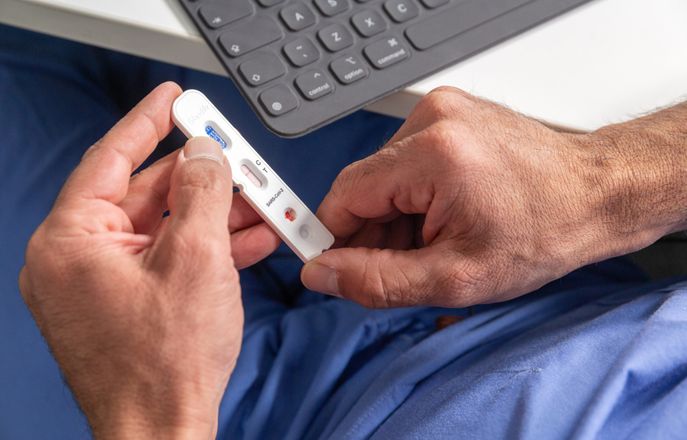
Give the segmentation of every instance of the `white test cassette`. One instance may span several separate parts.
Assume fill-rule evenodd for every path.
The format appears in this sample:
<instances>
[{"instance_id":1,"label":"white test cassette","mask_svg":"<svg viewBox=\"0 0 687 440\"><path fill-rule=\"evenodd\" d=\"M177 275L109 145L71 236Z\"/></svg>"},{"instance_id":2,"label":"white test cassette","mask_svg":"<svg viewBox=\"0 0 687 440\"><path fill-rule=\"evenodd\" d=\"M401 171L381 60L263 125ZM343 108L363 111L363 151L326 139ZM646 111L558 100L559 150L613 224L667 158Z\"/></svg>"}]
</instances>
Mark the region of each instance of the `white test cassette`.
<instances>
[{"instance_id":1,"label":"white test cassette","mask_svg":"<svg viewBox=\"0 0 687 440\"><path fill-rule=\"evenodd\" d=\"M303 261L307 262L331 247L334 241L334 237L319 220L207 98L204 94L196 90L187 90L174 101L172 114L174 123L187 137L207 136L218 142L222 148L232 170L233 182L240 190L241 195Z\"/></svg>"}]
</instances>

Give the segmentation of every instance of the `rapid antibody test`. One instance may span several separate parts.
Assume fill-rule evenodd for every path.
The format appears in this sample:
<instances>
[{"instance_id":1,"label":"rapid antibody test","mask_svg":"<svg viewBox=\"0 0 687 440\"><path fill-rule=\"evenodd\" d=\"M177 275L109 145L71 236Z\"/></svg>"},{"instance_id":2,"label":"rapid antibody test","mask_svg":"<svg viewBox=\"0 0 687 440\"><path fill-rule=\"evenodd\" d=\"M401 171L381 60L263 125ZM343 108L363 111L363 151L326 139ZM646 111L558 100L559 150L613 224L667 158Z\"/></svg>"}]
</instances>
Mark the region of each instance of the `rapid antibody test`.
<instances>
[{"instance_id":1,"label":"rapid antibody test","mask_svg":"<svg viewBox=\"0 0 687 440\"><path fill-rule=\"evenodd\" d=\"M215 140L222 148L231 167L234 184L240 189L240 194L304 262L311 260L332 246L335 238L318 219L217 109L204 94L196 90L187 90L174 101L172 114L175 125L188 137L206 136Z\"/></svg>"}]
</instances>

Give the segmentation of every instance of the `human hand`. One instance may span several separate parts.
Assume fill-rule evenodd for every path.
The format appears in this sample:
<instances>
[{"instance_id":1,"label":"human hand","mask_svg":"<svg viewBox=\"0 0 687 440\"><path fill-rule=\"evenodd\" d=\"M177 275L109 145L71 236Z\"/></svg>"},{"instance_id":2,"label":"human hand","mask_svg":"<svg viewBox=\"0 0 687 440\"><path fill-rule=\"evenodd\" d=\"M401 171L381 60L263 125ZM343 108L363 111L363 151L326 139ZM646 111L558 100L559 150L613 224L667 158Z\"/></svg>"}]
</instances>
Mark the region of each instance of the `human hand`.
<instances>
[{"instance_id":1,"label":"human hand","mask_svg":"<svg viewBox=\"0 0 687 440\"><path fill-rule=\"evenodd\" d=\"M90 148L63 188L50 214L31 238L20 278L20 289L67 380L98 438L214 437L219 403L238 355L241 342L243 314L237 269L269 255L280 241L241 198L232 199L231 171L218 145L207 137L190 140L181 153L173 153L131 178L131 174L173 128L170 112L173 101L182 91L173 83L164 83L148 95L100 141ZM163 212L169 208L170 215L163 219Z\"/></svg>"},{"instance_id":2,"label":"human hand","mask_svg":"<svg viewBox=\"0 0 687 440\"><path fill-rule=\"evenodd\" d=\"M402 127L381 151L342 170L319 209L317 214L337 238L337 248L326 252L302 268L302 281L310 289L348 298L370 307L430 305L459 307L506 300L529 292L585 264L641 248L667 232L675 223L658 223L641 234L632 234L627 222L630 212L629 186L617 176L627 176L629 167L621 163L617 148L600 144L601 136L561 133L505 108L451 88L439 88L422 99Z\"/></svg>"}]
</instances>

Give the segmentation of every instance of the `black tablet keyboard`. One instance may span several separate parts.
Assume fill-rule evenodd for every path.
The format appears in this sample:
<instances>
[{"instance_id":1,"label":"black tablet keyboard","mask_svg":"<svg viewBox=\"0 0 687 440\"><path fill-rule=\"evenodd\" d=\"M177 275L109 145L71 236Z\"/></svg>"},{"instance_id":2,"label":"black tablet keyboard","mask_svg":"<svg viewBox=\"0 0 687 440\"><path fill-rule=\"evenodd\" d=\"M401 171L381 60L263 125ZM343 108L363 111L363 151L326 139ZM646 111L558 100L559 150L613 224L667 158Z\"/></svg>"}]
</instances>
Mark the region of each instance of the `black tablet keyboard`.
<instances>
[{"instance_id":1,"label":"black tablet keyboard","mask_svg":"<svg viewBox=\"0 0 687 440\"><path fill-rule=\"evenodd\" d=\"M289 137L302 135L452 64L589 0L180 0L223 65L266 126L278 135Z\"/></svg>"}]
</instances>

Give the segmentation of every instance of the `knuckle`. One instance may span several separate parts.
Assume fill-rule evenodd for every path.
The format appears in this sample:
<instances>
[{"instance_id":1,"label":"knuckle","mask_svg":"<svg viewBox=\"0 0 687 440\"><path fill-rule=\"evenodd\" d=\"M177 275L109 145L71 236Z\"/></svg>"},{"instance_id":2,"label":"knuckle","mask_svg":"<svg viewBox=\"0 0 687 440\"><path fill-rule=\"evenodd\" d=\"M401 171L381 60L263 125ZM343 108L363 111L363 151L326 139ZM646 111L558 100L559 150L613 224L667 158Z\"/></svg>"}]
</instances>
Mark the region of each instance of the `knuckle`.
<instances>
[{"instance_id":1,"label":"knuckle","mask_svg":"<svg viewBox=\"0 0 687 440\"><path fill-rule=\"evenodd\" d=\"M463 109L472 102L472 96L461 90L448 86L442 86L432 90L419 101L418 110L424 113L428 113L436 118L441 119L450 118L463 113Z\"/></svg>"},{"instance_id":2,"label":"knuckle","mask_svg":"<svg viewBox=\"0 0 687 440\"><path fill-rule=\"evenodd\" d=\"M451 123L441 121L434 124L424 132L425 141L423 143L428 148L441 153L453 152L455 146L458 142L455 135L456 125Z\"/></svg>"},{"instance_id":3,"label":"knuckle","mask_svg":"<svg viewBox=\"0 0 687 440\"><path fill-rule=\"evenodd\" d=\"M441 95L444 99L449 101L453 103L457 103L466 104L475 102L477 98L464 90L456 87L448 86L439 86L431 91L430 93L435 92L433 93Z\"/></svg>"},{"instance_id":4,"label":"knuckle","mask_svg":"<svg viewBox=\"0 0 687 440\"><path fill-rule=\"evenodd\" d=\"M362 297L361 304L366 307L375 309L395 307L406 304L405 298L407 294L407 289L411 287L409 280L405 273L400 269L396 270L392 273L384 269L394 266L391 264L385 264L384 260L389 257L386 251L379 249L372 249L367 263L364 267L364 271L361 278L362 282L360 290L366 294Z\"/></svg>"},{"instance_id":5,"label":"knuckle","mask_svg":"<svg viewBox=\"0 0 687 440\"><path fill-rule=\"evenodd\" d=\"M396 304L395 297L395 293L392 289L392 287L388 281L388 277L384 277L378 274L373 281L374 286L371 291L374 292L370 297L370 308L388 308L392 307Z\"/></svg>"},{"instance_id":6,"label":"knuckle","mask_svg":"<svg viewBox=\"0 0 687 440\"><path fill-rule=\"evenodd\" d=\"M25 263L27 268L35 268L41 272L49 272L55 270L59 271L65 270L70 261L70 245L62 240L58 240L51 232L46 230L44 223L36 230L29 240L25 252ZM56 254L59 256L57 259Z\"/></svg>"},{"instance_id":7,"label":"knuckle","mask_svg":"<svg viewBox=\"0 0 687 440\"><path fill-rule=\"evenodd\" d=\"M181 232L177 231L178 232L166 234L165 241L169 250L169 254L183 255L187 255L190 261L194 261L197 256L194 251L197 246L194 241L187 238L187 234L182 234Z\"/></svg>"},{"instance_id":8,"label":"knuckle","mask_svg":"<svg viewBox=\"0 0 687 440\"><path fill-rule=\"evenodd\" d=\"M351 188L360 188L359 184L363 180L365 176L369 174L367 160L369 159L364 159L355 162L345 167L339 174L332 185L330 192L336 196L344 196Z\"/></svg>"},{"instance_id":9,"label":"knuckle","mask_svg":"<svg viewBox=\"0 0 687 440\"><path fill-rule=\"evenodd\" d=\"M178 231L169 237L171 247L176 255L184 255L184 261L189 262L194 262L203 265L208 261L217 262L224 261L232 256L227 249L227 243L223 243L218 239L207 239L195 231Z\"/></svg>"},{"instance_id":10,"label":"knuckle","mask_svg":"<svg viewBox=\"0 0 687 440\"><path fill-rule=\"evenodd\" d=\"M476 133L467 125L461 122L443 120L445 121L438 121L421 133L421 139L417 143L423 151L424 155L433 158L434 164L444 171L441 175L446 176L461 173L465 175L479 170L493 162L493 158L488 155L489 151Z\"/></svg>"},{"instance_id":11,"label":"knuckle","mask_svg":"<svg viewBox=\"0 0 687 440\"><path fill-rule=\"evenodd\" d=\"M177 232L165 238L164 248L158 255L157 261L153 264L158 265L159 272L170 285L185 286L184 291L192 292L196 289L213 289L219 287L224 287L238 284L239 275L235 268L229 247L216 240L207 240L195 239L186 234Z\"/></svg>"},{"instance_id":12,"label":"knuckle","mask_svg":"<svg viewBox=\"0 0 687 440\"><path fill-rule=\"evenodd\" d=\"M227 248L227 243L222 243L220 240L217 239L213 240L205 241L195 240L201 242L195 245L199 248L200 253L209 261L225 261L229 258L231 258L231 252ZM229 239L227 236L227 242Z\"/></svg>"},{"instance_id":13,"label":"knuckle","mask_svg":"<svg viewBox=\"0 0 687 440\"><path fill-rule=\"evenodd\" d=\"M435 88L428 93L433 94L458 94L466 96L470 96L466 92L459 88L451 86L446 85L442 85Z\"/></svg>"},{"instance_id":14,"label":"knuckle","mask_svg":"<svg viewBox=\"0 0 687 440\"><path fill-rule=\"evenodd\" d=\"M345 185L349 181L356 175L356 171L360 165L362 161L357 161L348 165L340 171L334 183L334 186L340 186Z\"/></svg>"},{"instance_id":15,"label":"knuckle","mask_svg":"<svg viewBox=\"0 0 687 440\"><path fill-rule=\"evenodd\" d=\"M459 152L462 142L459 133L463 133L455 123L450 123L447 121L440 121L431 126L418 135L418 139L412 143L422 152L421 155L434 158L440 164L449 164L454 165L459 159Z\"/></svg>"},{"instance_id":16,"label":"knuckle","mask_svg":"<svg viewBox=\"0 0 687 440\"><path fill-rule=\"evenodd\" d=\"M42 249L42 241L39 235L39 231L36 231L31 237L27 245L25 258L28 264L34 261L36 257L38 257L42 252L41 247Z\"/></svg>"},{"instance_id":17,"label":"knuckle","mask_svg":"<svg viewBox=\"0 0 687 440\"><path fill-rule=\"evenodd\" d=\"M105 141L105 138L101 138L86 151L82 157L82 161L88 159L92 159L98 162L115 164L116 163L121 163L125 166L133 170L133 164L128 155L122 152L120 148Z\"/></svg>"},{"instance_id":18,"label":"knuckle","mask_svg":"<svg viewBox=\"0 0 687 440\"><path fill-rule=\"evenodd\" d=\"M390 282L391 276L383 271L381 262L383 251L377 249L374 253L375 257L372 261L373 270L368 278L371 284L372 291L376 293L371 298L375 308L385 308L393 306L395 294L393 287Z\"/></svg>"},{"instance_id":19,"label":"knuckle","mask_svg":"<svg viewBox=\"0 0 687 440\"><path fill-rule=\"evenodd\" d=\"M379 249L369 249L362 266L362 272L357 276L354 274L350 277L345 276L340 280L344 282L341 286L345 297L350 297L363 306L367 308L379 308L384 306L385 302L385 296L383 289L380 285L380 275L378 270L377 255L380 251Z\"/></svg>"},{"instance_id":20,"label":"knuckle","mask_svg":"<svg viewBox=\"0 0 687 440\"><path fill-rule=\"evenodd\" d=\"M428 114L435 118L440 118L446 116L447 112L447 98L443 92L439 91L432 91L421 99L418 105L418 111L424 114Z\"/></svg>"},{"instance_id":21,"label":"knuckle","mask_svg":"<svg viewBox=\"0 0 687 440\"><path fill-rule=\"evenodd\" d=\"M174 233L168 235L167 240L172 254L183 255L190 261L196 261L204 249L202 243L189 233L184 233L184 231L177 231Z\"/></svg>"},{"instance_id":22,"label":"knuckle","mask_svg":"<svg viewBox=\"0 0 687 440\"><path fill-rule=\"evenodd\" d=\"M103 137L101 137L88 148L83 154L81 159L83 160L87 158L93 154L93 153L98 151L102 149L101 148L103 144Z\"/></svg>"}]
</instances>

